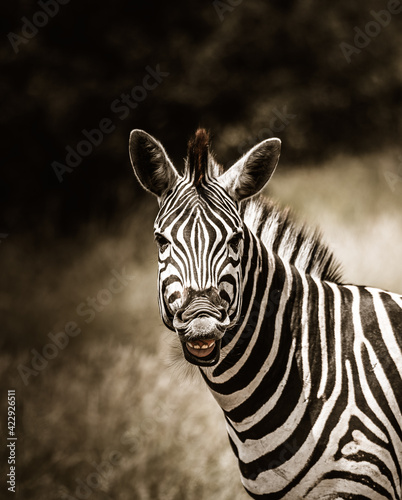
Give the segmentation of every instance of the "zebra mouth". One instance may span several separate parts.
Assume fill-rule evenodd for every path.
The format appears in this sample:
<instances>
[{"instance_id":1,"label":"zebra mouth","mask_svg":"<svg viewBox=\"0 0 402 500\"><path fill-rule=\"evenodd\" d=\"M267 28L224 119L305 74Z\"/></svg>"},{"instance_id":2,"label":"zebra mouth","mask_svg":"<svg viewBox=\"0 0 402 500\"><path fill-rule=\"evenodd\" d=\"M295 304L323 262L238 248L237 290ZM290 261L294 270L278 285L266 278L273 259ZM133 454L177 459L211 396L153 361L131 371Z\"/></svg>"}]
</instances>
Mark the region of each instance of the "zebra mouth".
<instances>
[{"instance_id":1,"label":"zebra mouth","mask_svg":"<svg viewBox=\"0 0 402 500\"><path fill-rule=\"evenodd\" d=\"M191 320L187 322L184 329L178 331L182 346L185 359L189 362L201 366L210 366L218 362L220 355L221 338L223 337L226 328L218 322L216 318L202 313Z\"/></svg>"},{"instance_id":2,"label":"zebra mouth","mask_svg":"<svg viewBox=\"0 0 402 500\"><path fill-rule=\"evenodd\" d=\"M192 355L200 358L204 358L210 355L213 351L215 347L216 343L215 339L203 339L199 340L186 342L186 348Z\"/></svg>"},{"instance_id":3,"label":"zebra mouth","mask_svg":"<svg viewBox=\"0 0 402 500\"><path fill-rule=\"evenodd\" d=\"M209 339L204 339L200 340L192 341L182 343L183 351L185 359L189 362L195 365L202 366L211 366L216 364L219 360L220 356L221 340Z\"/></svg>"},{"instance_id":4,"label":"zebra mouth","mask_svg":"<svg viewBox=\"0 0 402 500\"><path fill-rule=\"evenodd\" d=\"M215 364L219 361L220 353L221 340L230 321L225 309L221 306L213 304L205 297L197 297L184 308L176 313L173 322L174 327L180 338L182 345L184 357L189 362L201 366L210 366Z\"/></svg>"},{"instance_id":5,"label":"zebra mouth","mask_svg":"<svg viewBox=\"0 0 402 500\"><path fill-rule=\"evenodd\" d=\"M183 330L177 330L181 341L185 359L189 362L201 366L210 366L218 362L220 355L221 338L223 337L226 328L214 317L212 317L202 313L191 320L187 322Z\"/></svg>"}]
</instances>

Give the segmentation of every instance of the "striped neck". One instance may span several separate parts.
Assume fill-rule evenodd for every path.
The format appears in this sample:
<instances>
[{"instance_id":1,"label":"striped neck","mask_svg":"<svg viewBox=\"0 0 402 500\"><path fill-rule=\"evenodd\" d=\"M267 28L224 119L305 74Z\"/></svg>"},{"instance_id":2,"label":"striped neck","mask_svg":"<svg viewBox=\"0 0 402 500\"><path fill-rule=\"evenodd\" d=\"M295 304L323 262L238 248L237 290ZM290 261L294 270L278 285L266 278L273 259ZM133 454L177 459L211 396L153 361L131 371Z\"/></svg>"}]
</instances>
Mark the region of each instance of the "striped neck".
<instances>
[{"instance_id":1,"label":"striped neck","mask_svg":"<svg viewBox=\"0 0 402 500\"><path fill-rule=\"evenodd\" d=\"M292 305L299 303L297 298L299 287L294 285L294 280L300 281L298 270L284 262L276 255L268 251L258 238L249 230L245 228L244 254L242 264L243 279L242 286L242 309L239 324L226 333L222 345L221 360L217 366L201 370L215 398L227 415L237 421L247 418L247 413L253 414L254 405L250 405L250 398L256 398L256 402L262 398L267 399L267 394L273 396L278 385L290 372L292 368L296 368L295 355L295 341L292 332L292 324L297 310L293 310ZM242 402L249 400L243 409ZM299 377L296 369L294 376Z\"/></svg>"}]
</instances>

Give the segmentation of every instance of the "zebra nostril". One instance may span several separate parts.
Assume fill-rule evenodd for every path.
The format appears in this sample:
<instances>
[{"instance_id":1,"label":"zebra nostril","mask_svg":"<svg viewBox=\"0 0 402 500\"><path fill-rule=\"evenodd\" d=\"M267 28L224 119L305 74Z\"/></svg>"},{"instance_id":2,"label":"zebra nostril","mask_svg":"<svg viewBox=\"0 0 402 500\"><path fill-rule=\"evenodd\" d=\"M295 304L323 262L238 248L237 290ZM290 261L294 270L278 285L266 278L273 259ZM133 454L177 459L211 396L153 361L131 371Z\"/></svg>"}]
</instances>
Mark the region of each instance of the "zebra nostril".
<instances>
[{"instance_id":1,"label":"zebra nostril","mask_svg":"<svg viewBox=\"0 0 402 500\"><path fill-rule=\"evenodd\" d=\"M178 321L182 322L183 320L182 316L184 311L184 310L181 309L176 312L175 317Z\"/></svg>"},{"instance_id":2,"label":"zebra nostril","mask_svg":"<svg viewBox=\"0 0 402 500\"><path fill-rule=\"evenodd\" d=\"M220 321L222 321L222 322L226 319L227 315L227 312L225 308L223 307L218 307L218 310L220 314Z\"/></svg>"}]
</instances>

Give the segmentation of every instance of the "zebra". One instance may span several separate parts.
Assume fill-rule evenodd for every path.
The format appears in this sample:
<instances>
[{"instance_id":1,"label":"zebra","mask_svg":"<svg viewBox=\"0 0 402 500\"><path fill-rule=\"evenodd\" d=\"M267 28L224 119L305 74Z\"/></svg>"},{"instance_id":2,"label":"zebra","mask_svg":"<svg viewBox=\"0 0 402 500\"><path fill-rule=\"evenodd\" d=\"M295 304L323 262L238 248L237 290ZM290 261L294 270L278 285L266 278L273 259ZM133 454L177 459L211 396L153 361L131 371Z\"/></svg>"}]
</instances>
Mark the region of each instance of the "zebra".
<instances>
[{"instance_id":1,"label":"zebra","mask_svg":"<svg viewBox=\"0 0 402 500\"><path fill-rule=\"evenodd\" d=\"M202 376L223 412L230 444L238 462L242 483L248 494L255 499L401 499L402 465L402 296L378 289L344 283L339 265L319 234L293 221L288 211L265 199L260 193L274 172L280 156L281 141L275 138L267 139L256 145L224 172L210 150L209 132L200 128L189 142L183 173L176 170L160 142L142 130L132 130L129 142L129 154L136 177L143 187L157 197L160 208L153 227L158 250L158 298L161 317L166 327L177 334L186 361L199 367Z\"/></svg>"}]
</instances>

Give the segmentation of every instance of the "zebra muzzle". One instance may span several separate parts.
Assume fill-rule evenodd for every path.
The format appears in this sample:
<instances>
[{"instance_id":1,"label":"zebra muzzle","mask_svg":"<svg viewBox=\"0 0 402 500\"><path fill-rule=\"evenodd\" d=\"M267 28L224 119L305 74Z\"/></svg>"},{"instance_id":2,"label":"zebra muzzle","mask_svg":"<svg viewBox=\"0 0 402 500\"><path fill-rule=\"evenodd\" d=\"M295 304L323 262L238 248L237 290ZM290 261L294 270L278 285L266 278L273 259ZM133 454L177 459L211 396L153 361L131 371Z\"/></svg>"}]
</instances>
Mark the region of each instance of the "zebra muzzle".
<instances>
[{"instance_id":1,"label":"zebra muzzle","mask_svg":"<svg viewBox=\"0 0 402 500\"><path fill-rule=\"evenodd\" d=\"M173 325L179 335L182 345L185 357L190 363L201 365L210 365L214 364L219 360L221 340L230 321L226 311L222 306L213 304L207 297L195 297L191 302L177 312L173 321Z\"/></svg>"},{"instance_id":2,"label":"zebra muzzle","mask_svg":"<svg viewBox=\"0 0 402 500\"><path fill-rule=\"evenodd\" d=\"M179 334L188 337L193 337L205 338L209 338L209 335L217 336L217 338L221 338L220 332L224 332L229 323L229 319L225 309L221 306L217 306L213 304L205 297L198 297L191 302L186 307L181 309L176 312L173 322L173 326Z\"/></svg>"}]
</instances>

